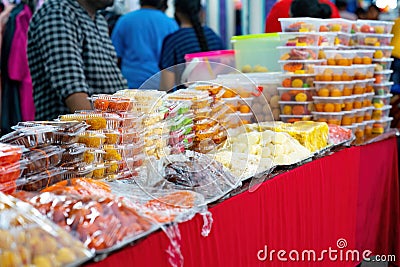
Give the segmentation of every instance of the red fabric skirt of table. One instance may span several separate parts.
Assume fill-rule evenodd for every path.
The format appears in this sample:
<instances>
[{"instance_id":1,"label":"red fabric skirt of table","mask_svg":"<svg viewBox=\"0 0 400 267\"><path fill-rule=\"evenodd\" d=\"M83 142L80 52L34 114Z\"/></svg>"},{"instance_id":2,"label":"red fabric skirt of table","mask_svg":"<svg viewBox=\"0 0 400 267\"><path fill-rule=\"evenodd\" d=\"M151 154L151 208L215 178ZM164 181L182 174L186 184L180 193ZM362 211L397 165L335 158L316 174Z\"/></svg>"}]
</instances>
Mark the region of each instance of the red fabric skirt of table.
<instances>
[{"instance_id":1,"label":"red fabric skirt of table","mask_svg":"<svg viewBox=\"0 0 400 267\"><path fill-rule=\"evenodd\" d=\"M396 137L368 145L349 148L311 162L275 177L265 182L254 192L246 191L210 208L214 221L209 237L202 237L201 232L203 221L202 216L197 216L192 220L179 225L181 237L179 244L184 260L184 266L354 266L362 259L363 255L395 255L398 266L400 258L400 202ZM89 264L91 266L170 266L167 250L170 243L165 234L161 231L151 235L133 246L127 247L111 255L101 262Z\"/></svg>"}]
</instances>

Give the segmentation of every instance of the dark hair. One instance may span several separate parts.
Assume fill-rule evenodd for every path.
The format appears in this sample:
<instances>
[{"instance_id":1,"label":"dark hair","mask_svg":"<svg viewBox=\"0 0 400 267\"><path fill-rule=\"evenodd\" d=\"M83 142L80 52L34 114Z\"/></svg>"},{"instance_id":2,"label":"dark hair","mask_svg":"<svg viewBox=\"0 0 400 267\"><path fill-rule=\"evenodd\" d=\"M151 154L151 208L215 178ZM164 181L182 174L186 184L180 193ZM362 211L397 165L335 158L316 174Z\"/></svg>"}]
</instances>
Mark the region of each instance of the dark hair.
<instances>
[{"instance_id":1,"label":"dark hair","mask_svg":"<svg viewBox=\"0 0 400 267\"><path fill-rule=\"evenodd\" d=\"M159 3L157 7L157 9L164 11L166 11L168 8L168 1L166 0L163 0L159 1Z\"/></svg>"},{"instance_id":2,"label":"dark hair","mask_svg":"<svg viewBox=\"0 0 400 267\"><path fill-rule=\"evenodd\" d=\"M348 5L346 0L336 0L335 3L336 7L340 9L342 8L346 8L347 6Z\"/></svg>"},{"instance_id":3,"label":"dark hair","mask_svg":"<svg viewBox=\"0 0 400 267\"><path fill-rule=\"evenodd\" d=\"M332 11L329 5L327 4L321 4L316 0L294 0L291 5L290 10L292 18L293 17L309 17L326 19L331 17Z\"/></svg>"},{"instance_id":4,"label":"dark hair","mask_svg":"<svg viewBox=\"0 0 400 267\"><path fill-rule=\"evenodd\" d=\"M381 12L379 8L374 4L371 4L368 8L368 10L375 9L379 14Z\"/></svg>"},{"instance_id":5,"label":"dark hair","mask_svg":"<svg viewBox=\"0 0 400 267\"><path fill-rule=\"evenodd\" d=\"M140 5L143 6L147 6L158 7L160 4L160 0L140 0Z\"/></svg>"},{"instance_id":6,"label":"dark hair","mask_svg":"<svg viewBox=\"0 0 400 267\"><path fill-rule=\"evenodd\" d=\"M175 0L175 10L189 19L196 33L197 39L198 39L201 50L202 51L209 51L207 42L203 28L200 21L200 16L199 16L202 9L201 5L200 0Z\"/></svg>"}]
</instances>

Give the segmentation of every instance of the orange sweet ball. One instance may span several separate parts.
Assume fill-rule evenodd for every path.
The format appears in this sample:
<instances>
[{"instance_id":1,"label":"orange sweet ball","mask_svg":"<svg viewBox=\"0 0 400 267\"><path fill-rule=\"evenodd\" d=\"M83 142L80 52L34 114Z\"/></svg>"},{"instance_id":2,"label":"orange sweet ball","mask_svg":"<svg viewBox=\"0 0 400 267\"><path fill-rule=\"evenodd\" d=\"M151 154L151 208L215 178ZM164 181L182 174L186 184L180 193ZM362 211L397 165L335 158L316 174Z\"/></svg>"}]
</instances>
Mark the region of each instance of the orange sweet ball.
<instances>
[{"instance_id":1,"label":"orange sweet ball","mask_svg":"<svg viewBox=\"0 0 400 267\"><path fill-rule=\"evenodd\" d=\"M362 58L357 56L353 59L353 64L362 64Z\"/></svg>"},{"instance_id":2,"label":"orange sweet ball","mask_svg":"<svg viewBox=\"0 0 400 267\"><path fill-rule=\"evenodd\" d=\"M341 81L342 79L341 75L339 74L333 74L333 79L331 80L336 81Z\"/></svg>"},{"instance_id":3,"label":"orange sweet ball","mask_svg":"<svg viewBox=\"0 0 400 267\"><path fill-rule=\"evenodd\" d=\"M344 103L344 111L351 111L353 108L353 102L348 102Z\"/></svg>"},{"instance_id":4,"label":"orange sweet ball","mask_svg":"<svg viewBox=\"0 0 400 267\"><path fill-rule=\"evenodd\" d=\"M345 126L353 124L352 123L352 118L347 116L343 116L341 124Z\"/></svg>"},{"instance_id":5,"label":"orange sweet ball","mask_svg":"<svg viewBox=\"0 0 400 267\"><path fill-rule=\"evenodd\" d=\"M343 96L351 96L353 94L353 90L352 88L344 87L343 92Z\"/></svg>"},{"instance_id":6,"label":"orange sweet ball","mask_svg":"<svg viewBox=\"0 0 400 267\"><path fill-rule=\"evenodd\" d=\"M282 81L282 86L285 87L291 87L291 83L292 85L290 78L287 78Z\"/></svg>"},{"instance_id":7,"label":"orange sweet ball","mask_svg":"<svg viewBox=\"0 0 400 267\"><path fill-rule=\"evenodd\" d=\"M364 104L360 101L355 101L353 105L353 106L355 109L359 109L362 108L362 104Z\"/></svg>"},{"instance_id":8,"label":"orange sweet ball","mask_svg":"<svg viewBox=\"0 0 400 267\"><path fill-rule=\"evenodd\" d=\"M362 94L364 93L364 89L363 87L359 85L355 85L353 92L355 94Z\"/></svg>"},{"instance_id":9,"label":"orange sweet ball","mask_svg":"<svg viewBox=\"0 0 400 267\"><path fill-rule=\"evenodd\" d=\"M291 95L288 93L286 92L281 95L281 100L284 101L291 101Z\"/></svg>"},{"instance_id":10,"label":"orange sweet ball","mask_svg":"<svg viewBox=\"0 0 400 267\"><path fill-rule=\"evenodd\" d=\"M319 118L318 117L317 122L323 122L327 123L329 121L325 118Z\"/></svg>"},{"instance_id":11,"label":"orange sweet ball","mask_svg":"<svg viewBox=\"0 0 400 267\"><path fill-rule=\"evenodd\" d=\"M293 107L292 110L293 115L301 115L305 114L306 111L304 106L300 105L297 105Z\"/></svg>"},{"instance_id":12,"label":"orange sweet ball","mask_svg":"<svg viewBox=\"0 0 400 267\"><path fill-rule=\"evenodd\" d=\"M315 103L315 110L318 112L323 112L324 110L324 104L322 103Z\"/></svg>"},{"instance_id":13,"label":"orange sweet ball","mask_svg":"<svg viewBox=\"0 0 400 267\"><path fill-rule=\"evenodd\" d=\"M342 66L348 66L352 63L349 64L348 60L344 58L340 59L339 59L336 61L337 65Z\"/></svg>"},{"instance_id":14,"label":"orange sweet ball","mask_svg":"<svg viewBox=\"0 0 400 267\"><path fill-rule=\"evenodd\" d=\"M285 115L291 115L292 113L292 107L288 105L287 105L283 107L283 109L282 113Z\"/></svg>"},{"instance_id":15,"label":"orange sweet ball","mask_svg":"<svg viewBox=\"0 0 400 267\"><path fill-rule=\"evenodd\" d=\"M317 93L318 96L323 97L328 97L330 92L329 93L329 89L325 88L321 88L323 89L320 89Z\"/></svg>"},{"instance_id":16,"label":"orange sweet ball","mask_svg":"<svg viewBox=\"0 0 400 267\"><path fill-rule=\"evenodd\" d=\"M336 103L334 105L334 112L341 112L342 110L342 104Z\"/></svg>"},{"instance_id":17,"label":"orange sweet ball","mask_svg":"<svg viewBox=\"0 0 400 267\"><path fill-rule=\"evenodd\" d=\"M224 98L231 98L235 96L234 92L233 92L230 90L226 90L222 96Z\"/></svg>"},{"instance_id":18,"label":"orange sweet ball","mask_svg":"<svg viewBox=\"0 0 400 267\"><path fill-rule=\"evenodd\" d=\"M366 56L365 55L362 59L362 64L372 64L372 59Z\"/></svg>"},{"instance_id":19,"label":"orange sweet ball","mask_svg":"<svg viewBox=\"0 0 400 267\"><path fill-rule=\"evenodd\" d=\"M374 58L377 59L382 59L384 55L382 50L378 50L374 52Z\"/></svg>"},{"instance_id":20,"label":"orange sweet ball","mask_svg":"<svg viewBox=\"0 0 400 267\"><path fill-rule=\"evenodd\" d=\"M340 97L342 96L342 92L338 89L336 88L332 90L331 91L331 96L334 97Z\"/></svg>"},{"instance_id":21,"label":"orange sweet ball","mask_svg":"<svg viewBox=\"0 0 400 267\"><path fill-rule=\"evenodd\" d=\"M336 62L334 58L331 58L327 59L327 65L336 65Z\"/></svg>"},{"instance_id":22,"label":"orange sweet ball","mask_svg":"<svg viewBox=\"0 0 400 267\"><path fill-rule=\"evenodd\" d=\"M239 109L240 112L243 113L250 113L250 109L249 106L245 105L241 105Z\"/></svg>"},{"instance_id":23,"label":"orange sweet ball","mask_svg":"<svg viewBox=\"0 0 400 267\"><path fill-rule=\"evenodd\" d=\"M329 119L327 123L330 124L332 124L340 126L340 122L341 123L339 120L335 119Z\"/></svg>"},{"instance_id":24,"label":"orange sweet ball","mask_svg":"<svg viewBox=\"0 0 400 267\"><path fill-rule=\"evenodd\" d=\"M333 112L335 111L335 107L334 104L330 103L326 103L324 106L324 112Z\"/></svg>"},{"instance_id":25,"label":"orange sweet ball","mask_svg":"<svg viewBox=\"0 0 400 267\"><path fill-rule=\"evenodd\" d=\"M351 77L346 73L348 72L343 72L341 76L342 81L351 81Z\"/></svg>"}]
</instances>

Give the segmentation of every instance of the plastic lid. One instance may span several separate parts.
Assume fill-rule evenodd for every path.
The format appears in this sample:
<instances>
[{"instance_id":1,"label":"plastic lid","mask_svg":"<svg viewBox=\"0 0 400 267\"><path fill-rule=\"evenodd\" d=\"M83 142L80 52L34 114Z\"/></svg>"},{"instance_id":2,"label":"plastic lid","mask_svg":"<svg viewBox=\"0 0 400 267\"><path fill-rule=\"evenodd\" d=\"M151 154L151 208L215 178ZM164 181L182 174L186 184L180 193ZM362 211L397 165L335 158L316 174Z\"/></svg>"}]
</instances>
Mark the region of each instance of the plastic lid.
<instances>
[{"instance_id":1,"label":"plastic lid","mask_svg":"<svg viewBox=\"0 0 400 267\"><path fill-rule=\"evenodd\" d=\"M343 111L341 112L311 112L311 114L316 115L343 115L346 113Z\"/></svg>"},{"instance_id":2,"label":"plastic lid","mask_svg":"<svg viewBox=\"0 0 400 267\"><path fill-rule=\"evenodd\" d=\"M388 81L390 82L385 82L377 84L373 84L374 87L383 87L390 86L394 85L394 82Z\"/></svg>"},{"instance_id":3,"label":"plastic lid","mask_svg":"<svg viewBox=\"0 0 400 267\"><path fill-rule=\"evenodd\" d=\"M383 111L386 110L390 110L392 107L392 105L386 105L381 108L374 108L374 110L379 110Z\"/></svg>"},{"instance_id":4,"label":"plastic lid","mask_svg":"<svg viewBox=\"0 0 400 267\"><path fill-rule=\"evenodd\" d=\"M236 51L232 50L219 50L215 51L212 51L195 53L187 54L184 57L186 61L189 61L195 58L196 58L215 57L229 55L234 55Z\"/></svg>"},{"instance_id":5,"label":"plastic lid","mask_svg":"<svg viewBox=\"0 0 400 267\"><path fill-rule=\"evenodd\" d=\"M385 34L369 33L363 33L357 32L356 35L359 36L364 36L379 37L386 37L391 38L395 35L391 34Z\"/></svg>"},{"instance_id":6,"label":"plastic lid","mask_svg":"<svg viewBox=\"0 0 400 267\"><path fill-rule=\"evenodd\" d=\"M371 46L361 45L357 45L356 48L370 49L377 50L393 50L394 48L394 46Z\"/></svg>"},{"instance_id":7,"label":"plastic lid","mask_svg":"<svg viewBox=\"0 0 400 267\"><path fill-rule=\"evenodd\" d=\"M305 104L310 104L314 102L312 101L299 102L295 101L280 101L277 103L282 104L296 104L300 105Z\"/></svg>"},{"instance_id":8,"label":"plastic lid","mask_svg":"<svg viewBox=\"0 0 400 267\"><path fill-rule=\"evenodd\" d=\"M348 96L334 97L325 97L313 96L313 99L316 100L342 100L350 99L353 98Z\"/></svg>"},{"instance_id":9,"label":"plastic lid","mask_svg":"<svg viewBox=\"0 0 400 267\"><path fill-rule=\"evenodd\" d=\"M234 36L231 38L231 42L233 42L239 40L255 39L264 38L274 38L279 37L278 33L265 33L263 34L252 34L248 35Z\"/></svg>"},{"instance_id":10,"label":"plastic lid","mask_svg":"<svg viewBox=\"0 0 400 267\"><path fill-rule=\"evenodd\" d=\"M355 81L314 81L314 84L331 84L335 85L346 84L356 84L354 83L358 80L353 80Z\"/></svg>"},{"instance_id":11,"label":"plastic lid","mask_svg":"<svg viewBox=\"0 0 400 267\"><path fill-rule=\"evenodd\" d=\"M367 24L381 24L394 25L394 22L390 21L373 20L365 20L359 19L355 22L358 24L362 24L360 23Z\"/></svg>"},{"instance_id":12,"label":"plastic lid","mask_svg":"<svg viewBox=\"0 0 400 267\"><path fill-rule=\"evenodd\" d=\"M393 73L393 70L385 70L381 71L375 71L374 74L389 74Z\"/></svg>"},{"instance_id":13,"label":"plastic lid","mask_svg":"<svg viewBox=\"0 0 400 267\"><path fill-rule=\"evenodd\" d=\"M323 59L320 60L280 60L277 62L282 64L291 63L300 63L309 64L322 63L327 61ZM343 68L343 66L328 66L331 67L339 67Z\"/></svg>"},{"instance_id":14,"label":"plastic lid","mask_svg":"<svg viewBox=\"0 0 400 267\"><path fill-rule=\"evenodd\" d=\"M301 87L302 88L290 87L277 87L277 90L280 91L290 91L294 90L299 91L306 91L315 90L315 87L309 87L305 88Z\"/></svg>"},{"instance_id":15,"label":"plastic lid","mask_svg":"<svg viewBox=\"0 0 400 267\"><path fill-rule=\"evenodd\" d=\"M374 98L388 98L393 96L393 94L389 93L390 94L382 95L375 95Z\"/></svg>"},{"instance_id":16,"label":"plastic lid","mask_svg":"<svg viewBox=\"0 0 400 267\"><path fill-rule=\"evenodd\" d=\"M375 62L379 63L380 62L389 62L394 61L394 58L382 58L380 59L373 59L373 64Z\"/></svg>"},{"instance_id":17,"label":"plastic lid","mask_svg":"<svg viewBox=\"0 0 400 267\"><path fill-rule=\"evenodd\" d=\"M382 118L379 120L375 120L375 123L383 123L388 122L393 120L393 118L391 117L385 117L387 118Z\"/></svg>"},{"instance_id":18,"label":"plastic lid","mask_svg":"<svg viewBox=\"0 0 400 267\"><path fill-rule=\"evenodd\" d=\"M315 49L320 50L320 47L318 46L277 46L276 48L280 50L286 49L284 50L293 49Z\"/></svg>"}]
</instances>

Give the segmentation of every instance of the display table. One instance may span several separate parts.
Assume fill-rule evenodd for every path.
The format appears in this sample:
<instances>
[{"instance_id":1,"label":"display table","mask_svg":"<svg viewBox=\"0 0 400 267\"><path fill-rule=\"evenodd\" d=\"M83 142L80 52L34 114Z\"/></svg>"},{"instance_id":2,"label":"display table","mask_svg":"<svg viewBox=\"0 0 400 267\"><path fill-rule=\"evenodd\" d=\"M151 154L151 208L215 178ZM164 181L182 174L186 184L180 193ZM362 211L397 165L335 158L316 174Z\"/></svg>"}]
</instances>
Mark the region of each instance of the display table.
<instances>
[{"instance_id":1,"label":"display table","mask_svg":"<svg viewBox=\"0 0 400 267\"><path fill-rule=\"evenodd\" d=\"M196 216L193 220L179 225L181 236L181 249L184 259L184 266L351 266L355 266L359 261L351 261L351 256L345 257L347 250L357 249L361 252L368 249L374 254L396 254L398 265L400 258L400 209L396 137L390 139L363 146L347 148L279 175L265 182L254 192L244 192L226 200L210 208L214 221L210 235L206 237L201 236L203 221L202 216ZM160 231L151 235L133 246L127 247L111 255L101 262L88 264L88 266L169 266L167 250L169 241L164 232ZM315 250L317 259L321 257L321 250L336 250L330 258L328 253L322 254L323 262L301 261L303 250ZM277 250L286 250L286 255L281 255L289 260L289 252L296 249L299 253L299 262L283 262L278 259ZM274 250L272 263L268 257L264 262L259 260L257 254L263 259L266 245L269 254ZM337 241L344 238L347 244L341 241L339 250ZM343 255L340 262L340 250ZM307 253L303 256L308 259ZM333 260L336 254L337 260Z\"/></svg>"}]
</instances>

